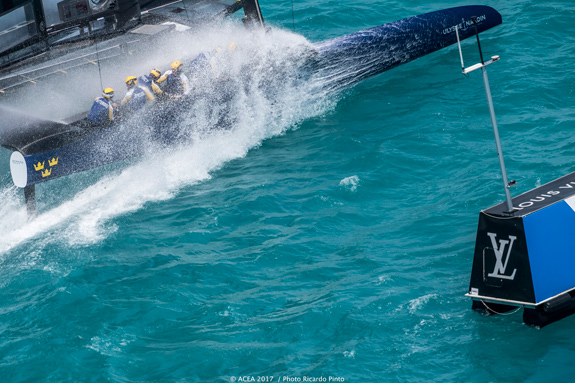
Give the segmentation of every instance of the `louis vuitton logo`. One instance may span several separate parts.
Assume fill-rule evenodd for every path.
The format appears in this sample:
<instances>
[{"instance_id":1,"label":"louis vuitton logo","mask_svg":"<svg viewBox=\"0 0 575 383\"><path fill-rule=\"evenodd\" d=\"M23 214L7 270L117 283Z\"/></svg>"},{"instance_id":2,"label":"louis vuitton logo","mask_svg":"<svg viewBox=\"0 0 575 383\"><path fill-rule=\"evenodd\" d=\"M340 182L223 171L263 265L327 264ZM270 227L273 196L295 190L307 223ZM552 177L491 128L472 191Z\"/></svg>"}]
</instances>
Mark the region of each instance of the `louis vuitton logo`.
<instances>
[{"instance_id":1,"label":"louis vuitton logo","mask_svg":"<svg viewBox=\"0 0 575 383\"><path fill-rule=\"evenodd\" d=\"M511 275L507 275L505 274L508 264L510 257L511 251L513 244L517 237L510 235L508 240L499 239L499 246L497 243L497 234L493 233L487 233L491 240L496 259L495 266L493 272L488 274L489 277L499 278L509 280L513 280L515 276L517 269L514 269ZM507 252L505 256L504 255L506 246L507 248Z\"/></svg>"}]
</instances>

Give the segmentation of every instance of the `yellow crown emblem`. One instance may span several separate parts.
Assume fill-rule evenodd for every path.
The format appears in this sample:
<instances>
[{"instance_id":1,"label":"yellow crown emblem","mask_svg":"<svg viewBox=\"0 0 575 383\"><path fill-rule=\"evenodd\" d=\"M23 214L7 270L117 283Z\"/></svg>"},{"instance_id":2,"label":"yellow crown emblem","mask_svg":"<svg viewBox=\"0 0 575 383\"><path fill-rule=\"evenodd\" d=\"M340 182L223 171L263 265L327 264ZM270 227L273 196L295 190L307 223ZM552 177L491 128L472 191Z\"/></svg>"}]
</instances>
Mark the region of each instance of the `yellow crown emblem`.
<instances>
[{"instance_id":1,"label":"yellow crown emblem","mask_svg":"<svg viewBox=\"0 0 575 383\"><path fill-rule=\"evenodd\" d=\"M34 167L36 171L39 171L44 169L45 161L41 163L39 161L38 164L34 164Z\"/></svg>"},{"instance_id":2,"label":"yellow crown emblem","mask_svg":"<svg viewBox=\"0 0 575 383\"><path fill-rule=\"evenodd\" d=\"M54 166L58 164L58 161L59 157L55 158L51 158L53 159L49 160L49 164L50 166Z\"/></svg>"},{"instance_id":3,"label":"yellow crown emblem","mask_svg":"<svg viewBox=\"0 0 575 383\"><path fill-rule=\"evenodd\" d=\"M53 169L49 168L51 169L47 169L41 173L43 178L46 177L50 176L51 174L51 170Z\"/></svg>"}]
</instances>

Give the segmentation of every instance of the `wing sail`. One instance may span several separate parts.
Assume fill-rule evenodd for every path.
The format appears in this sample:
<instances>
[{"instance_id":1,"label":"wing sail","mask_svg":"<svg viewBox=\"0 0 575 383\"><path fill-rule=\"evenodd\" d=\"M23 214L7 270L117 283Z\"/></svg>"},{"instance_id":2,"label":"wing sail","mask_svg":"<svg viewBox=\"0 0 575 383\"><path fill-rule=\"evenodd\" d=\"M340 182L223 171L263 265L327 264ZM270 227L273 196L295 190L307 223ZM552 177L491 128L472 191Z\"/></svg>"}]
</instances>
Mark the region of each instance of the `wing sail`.
<instances>
[{"instance_id":1,"label":"wing sail","mask_svg":"<svg viewBox=\"0 0 575 383\"><path fill-rule=\"evenodd\" d=\"M346 69L353 64L355 71L342 70L342 77L340 81L353 83L388 70L458 42L455 30L456 25L461 39L465 39L476 35L472 19L476 17L479 34L502 23L502 16L494 9L487 6L462 6L428 13L389 23L376 27L317 43L316 47L319 53L320 65L337 71L338 67Z\"/></svg>"}]
</instances>

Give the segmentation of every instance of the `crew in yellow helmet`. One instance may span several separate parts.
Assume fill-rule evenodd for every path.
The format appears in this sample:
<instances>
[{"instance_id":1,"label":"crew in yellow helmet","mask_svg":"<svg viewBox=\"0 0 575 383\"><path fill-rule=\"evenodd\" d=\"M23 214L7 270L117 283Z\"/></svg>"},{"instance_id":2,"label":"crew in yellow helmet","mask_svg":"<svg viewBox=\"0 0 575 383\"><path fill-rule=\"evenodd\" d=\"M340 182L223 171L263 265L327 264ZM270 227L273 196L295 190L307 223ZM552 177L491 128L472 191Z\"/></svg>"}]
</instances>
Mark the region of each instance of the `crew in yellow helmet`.
<instances>
[{"instance_id":1,"label":"crew in yellow helmet","mask_svg":"<svg viewBox=\"0 0 575 383\"><path fill-rule=\"evenodd\" d=\"M218 78L219 76L219 61L221 61L221 57L219 55L223 52L221 47L220 46L216 46L212 51L210 55L209 56L209 64L211 69L211 73L214 78Z\"/></svg>"},{"instance_id":2,"label":"crew in yellow helmet","mask_svg":"<svg viewBox=\"0 0 575 383\"><path fill-rule=\"evenodd\" d=\"M96 98L91 108L88 118L89 121L96 125L107 125L113 122L115 118L115 108L118 105L113 102L114 92L113 88L106 88L103 92L101 97Z\"/></svg>"},{"instance_id":3,"label":"crew in yellow helmet","mask_svg":"<svg viewBox=\"0 0 575 383\"><path fill-rule=\"evenodd\" d=\"M162 91L156 82L161 76L161 72L157 69L152 69L148 75L143 75L138 78L137 81L138 86L147 89L151 93L157 96L162 95Z\"/></svg>"},{"instance_id":4,"label":"crew in yellow helmet","mask_svg":"<svg viewBox=\"0 0 575 383\"><path fill-rule=\"evenodd\" d=\"M221 74L219 68L223 59L221 54L233 52L237 49L237 44L234 42L228 42L225 53L220 46L216 46L209 52L203 52L197 55L191 62L189 66L191 75L195 79L208 79L213 80L219 78Z\"/></svg>"},{"instance_id":5,"label":"crew in yellow helmet","mask_svg":"<svg viewBox=\"0 0 575 383\"><path fill-rule=\"evenodd\" d=\"M162 74L160 70L156 68L155 68L150 71L149 76L154 82L158 81Z\"/></svg>"},{"instance_id":6,"label":"crew in yellow helmet","mask_svg":"<svg viewBox=\"0 0 575 383\"><path fill-rule=\"evenodd\" d=\"M189 71L191 75L194 80L198 80L205 77L208 73L210 66L210 61L211 53L207 52L202 52L195 57L189 64Z\"/></svg>"},{"instance_id":7,"label":"crew in yellow helmet","mask_svg":"<svg viewBox=\"0 0 575 383\"><path fill-rule=\"evenodd\" d=\"M128 91L125 96L121 103L122 107L125 107L132 112L140 109L146 105L146 101L154 101L154 96L149 90L144 87L138 86L138 79L134 76L128 76L125 81Z\"/></svg>"},{"instance_id":8,"label":"crew in yellow helmet","mask_svg":"<svg viewBox=\"0 0 575 383\"><path fill-rule=\"evenodd\" d=\"M157 82L160 84L164 83L162 88L165 93L171 97L176 98L190 93L191 85L186 75L182 72L183 66L180 61L174 61L171 66L171 69L165 72L162 76Z\"/></svg>"}]
</instances>

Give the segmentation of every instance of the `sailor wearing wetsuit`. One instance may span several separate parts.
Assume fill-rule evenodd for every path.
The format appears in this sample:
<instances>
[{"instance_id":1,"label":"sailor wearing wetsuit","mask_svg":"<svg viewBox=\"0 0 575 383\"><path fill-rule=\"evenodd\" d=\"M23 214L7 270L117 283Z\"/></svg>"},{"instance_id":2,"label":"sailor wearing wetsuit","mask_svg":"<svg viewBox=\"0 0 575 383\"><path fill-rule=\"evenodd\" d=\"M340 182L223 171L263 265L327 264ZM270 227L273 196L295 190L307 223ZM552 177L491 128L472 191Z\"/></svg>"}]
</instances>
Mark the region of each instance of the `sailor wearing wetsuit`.
<instances>
[{"instance_id":1,"label":"sailor wearing wetsuit","mask_svg":"<svg viewBox=\"0 0 575 383\"><path fill-rule=\"evenodd\" d=\"M115 109L116 105L113 101L114 92L112 88L106 88L103 92L102 97L96 98L93 104L87 119L94 124L100 125L104 125L109 124L113 122L115 118Z\"/></svg>"},{"instance_id":2,"label":"sailor wearing wetsuit","mask_svg":"<svg viewBox=\"0 0 575 383\"><path fill-rule=\"evenodd\" d=\"M121 103L122 107L124 107L133 112L140 109L145 106L147 101L154 101L154 97L152 93L147 89L138 85L138 79L134 76L129 76L126 80L126 84L128 91Z\"/></svg>"},{"instance_id":3,"label":"sailor wearing wetsuit","mask_svg":"<svg viewBox=\"0 0 575 383\"><path fill-rule=\"evenodd\" d=\"M188 79L185 74L181 73L182 65L181 61L175 61L171 66L172 69L165 72L161 78L157 82L162 85L162 90L171 97L180 97L183 95L188 95L190 92L191 85Z\"/></svg>"}]
</instances>

